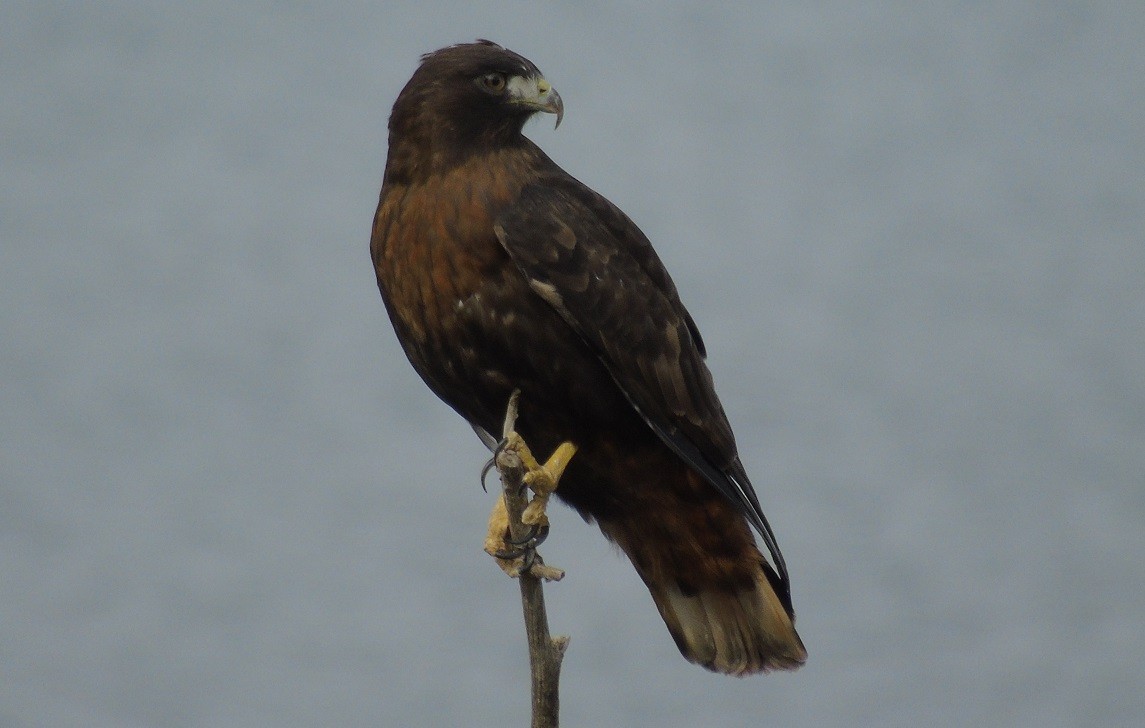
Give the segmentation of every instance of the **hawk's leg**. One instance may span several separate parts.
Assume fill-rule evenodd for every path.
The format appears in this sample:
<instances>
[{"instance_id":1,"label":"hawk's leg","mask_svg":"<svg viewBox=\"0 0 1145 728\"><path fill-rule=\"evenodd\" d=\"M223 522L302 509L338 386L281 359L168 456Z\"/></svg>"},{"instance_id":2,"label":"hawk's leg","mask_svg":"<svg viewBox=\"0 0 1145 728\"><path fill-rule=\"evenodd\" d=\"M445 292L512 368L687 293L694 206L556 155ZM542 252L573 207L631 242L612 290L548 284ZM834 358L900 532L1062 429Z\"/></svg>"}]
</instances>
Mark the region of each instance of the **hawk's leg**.
<instances>
[{"instance_id":1,"label":"hawk's leg","mask_svg":"<svg viewBox=\"0 0 1145 728\"><path fill-rule=\"evenodd\" d=\"M571 442L562 443L543 465L538 462L520 435L510 429L498 450L498 457L517 458L523 471L521 482L522 495L527 495L527 489L535 494L521 514L521 522L528 530L520 539L513 539L504 493L497 501L490 516L489 529L483 549L497 560L498 564L508 575L515 577L527 571L540 578L557 579L564 574L560 570L545 566L534 549L547 536L549 524L545 511L549 497L558 488L559 480L576 449Z\"/></svg>"},{"instance_id":2,"label":"hawk's leg","mask_svg":"<svg viewBox=\"0 0 1145 728\"><path fill-rule=\"evenodd\" d=\"M536 461L525 443L516 433L511 433L510 440L511 445L514 438L520 443L519 453L526 470L523 480L524 484L533 491L534 496L522 514L521 519L525 525L536 527L540 531L547 532L549 523L545 512L549 498L559 485L559 480L576 450L576 446L570 442L565 442L560 445L543 465Z\"/></svg>"}]
</instances>

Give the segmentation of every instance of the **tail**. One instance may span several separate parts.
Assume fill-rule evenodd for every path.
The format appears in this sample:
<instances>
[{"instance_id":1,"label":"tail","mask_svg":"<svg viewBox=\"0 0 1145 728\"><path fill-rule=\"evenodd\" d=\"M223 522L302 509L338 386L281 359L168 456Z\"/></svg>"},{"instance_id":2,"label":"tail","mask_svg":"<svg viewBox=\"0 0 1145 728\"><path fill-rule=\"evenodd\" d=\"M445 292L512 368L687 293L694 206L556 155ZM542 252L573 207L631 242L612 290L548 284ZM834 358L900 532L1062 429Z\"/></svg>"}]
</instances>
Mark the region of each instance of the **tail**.
<instances>
[{"instance_id":1,"label":"tail","mask_svg":"<svg viewBox=\"0 0 1145 728\"><path fill-rule=\"evenodd\" d=\"M784 609L761 569L752 586L741 590L709 588L687 596L677 584L656 584L646 581L659 611L683 656L690 661L716 672L741 676L778 669L794 670L807 660L807 652L794 627L793 619Z\"/></svg>"},{"instance_id":2,"label":"tail","mask_svg":"<svg viewBox=\"0 0 1145 728\"><path fill-rule=\"evenodd\" d=\"M737 527L716 545L682 535L650 532L647 523L601 523L602 531L628 555L649 590L668 629L685 659L716 672L739 676L774 670L794 670L807 660L807 652L794 626L794 615L788 612L769 582L766 564L741 517Z\"/></svg>"}]
</instances>

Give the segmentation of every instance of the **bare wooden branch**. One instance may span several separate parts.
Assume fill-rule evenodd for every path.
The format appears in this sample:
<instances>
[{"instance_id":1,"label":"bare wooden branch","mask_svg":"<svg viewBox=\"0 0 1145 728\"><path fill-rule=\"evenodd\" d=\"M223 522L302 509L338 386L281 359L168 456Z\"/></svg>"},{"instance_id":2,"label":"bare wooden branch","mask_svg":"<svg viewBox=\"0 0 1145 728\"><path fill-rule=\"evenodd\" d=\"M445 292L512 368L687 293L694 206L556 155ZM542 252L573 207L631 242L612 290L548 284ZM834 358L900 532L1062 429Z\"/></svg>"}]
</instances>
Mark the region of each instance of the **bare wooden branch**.
<instances>
[{"instance_id":1,"label":"bare wooden branch","mask_svg":"<svg viewBox=\"0 0 1145 728\"><path fill-rule=\"evenodd\" d=\"M538 555L530 567L525 569L518 575L530 660L533 728L555 728L559 723L559 678L562 659L569 642L568 636L552 637L549 632L542 582L547 578L560 578L564 573L545 566ZM504 424L505 443L498 453L495 460L503 485L503 496L509 518L509 529L513 541L520 542L528 537L531 528L522 522L522 514L528 505L528 494L524 479L526 471L522 456L532 459L523 441L514 431L519 393L515 391L510 400Z\"/></svg>"}]
</instances>

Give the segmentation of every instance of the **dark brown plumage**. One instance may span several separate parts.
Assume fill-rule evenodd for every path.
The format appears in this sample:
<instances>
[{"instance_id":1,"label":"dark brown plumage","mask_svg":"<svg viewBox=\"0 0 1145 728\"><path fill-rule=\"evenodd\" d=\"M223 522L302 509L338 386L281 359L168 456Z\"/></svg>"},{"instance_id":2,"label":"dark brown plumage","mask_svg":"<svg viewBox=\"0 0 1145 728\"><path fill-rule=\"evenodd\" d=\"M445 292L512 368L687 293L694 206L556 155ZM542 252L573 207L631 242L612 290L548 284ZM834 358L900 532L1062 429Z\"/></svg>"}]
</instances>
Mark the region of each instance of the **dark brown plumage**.
<instances>
[{"instance_id":1,"label":"dark brown plumage","mask_svg":"<svg viewBox=\"0 0 1145 728\"><path fill-rule=\"evenodd\" d=\"M397 99L390 119L389 154L370 246L379 286L396 333L411 363L433 391L483 433L498 432L512 390L522 390L517 429L537 453L546 453L567 439L579 447L556 493L622 548L643 578L684 657L716 671L737 674L798 667L807 656L794 627L786 567L738 456L731 429L714 390L699 332L647 238L617 207L564 172L520 132L526 119L537 111L562 114L562 102L530 61L486 40L429 53ZM756 548L750 525L763 537L771 562Z\"/></svg>"}]
</instances>

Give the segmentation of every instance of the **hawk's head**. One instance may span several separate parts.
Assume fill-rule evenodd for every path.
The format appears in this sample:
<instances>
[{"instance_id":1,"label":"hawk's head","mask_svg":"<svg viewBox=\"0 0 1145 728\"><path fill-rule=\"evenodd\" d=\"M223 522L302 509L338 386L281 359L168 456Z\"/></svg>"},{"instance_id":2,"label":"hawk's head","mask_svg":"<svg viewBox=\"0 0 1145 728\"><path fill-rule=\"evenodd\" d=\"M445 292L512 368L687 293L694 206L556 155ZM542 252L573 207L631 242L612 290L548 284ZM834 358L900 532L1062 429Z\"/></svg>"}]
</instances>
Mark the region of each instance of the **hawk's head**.
<instances>
[{"instance_id":1,"label":"hawk's head","mask_svg":"<svg viewBox=\"0 0 1145 728\"><path fill-rule=\"evenodd\" d=\"M474 43L455 45L424 55L421 64L398 97L390 119L390 145L407 141L422 145L438 154L513 143L519 139L524 122L536 112L556 113L558 126L563 116L563 106L560 96L531 61L490 41L480 40Z\"/></svg>"}]
</instances>

